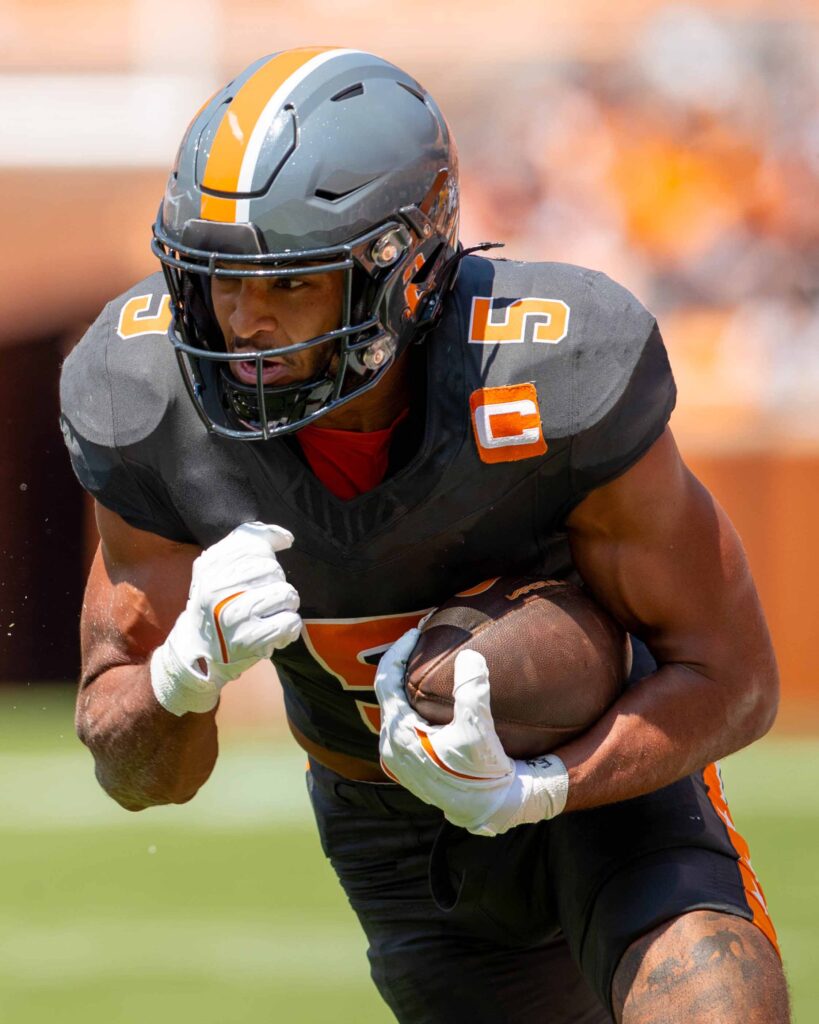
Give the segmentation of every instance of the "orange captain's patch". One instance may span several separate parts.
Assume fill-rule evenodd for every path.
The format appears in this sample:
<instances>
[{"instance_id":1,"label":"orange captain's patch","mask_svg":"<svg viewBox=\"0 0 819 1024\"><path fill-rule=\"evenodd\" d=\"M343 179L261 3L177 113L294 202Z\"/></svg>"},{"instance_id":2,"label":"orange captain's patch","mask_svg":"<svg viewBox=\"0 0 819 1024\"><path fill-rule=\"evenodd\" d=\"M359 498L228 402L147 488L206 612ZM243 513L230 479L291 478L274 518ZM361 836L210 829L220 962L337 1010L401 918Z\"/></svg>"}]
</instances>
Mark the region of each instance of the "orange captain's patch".
<instances>
[{"instance_id":1,"label":"orange captain's patch","mask_svg":"<svg viewBox=\"0 0 819 1024\"><path fill-rule=\"evenodd\" d=\"M749 848L746 841L736 830L727 803L720 773L716 764L709 764L703 773L709 799L728 832L728 837L738 856L740 873L747 903L752 913L753 923L764 933L781 957L774 925L769 916L763 891L751 865Z\"/></svg>"},{"instance_id":2,"label":"orange captain's patch","mask_svg":"<svg viewBox=\"0 0 819 1024\"><path fill-rule=\"evenodd\" d=\"M549 449L543 435L535 385L529 382L501 387L477 389L470 397L473 431L481 460L487 463L509 462L542 455Z\"/></svg>"}]
</instances>

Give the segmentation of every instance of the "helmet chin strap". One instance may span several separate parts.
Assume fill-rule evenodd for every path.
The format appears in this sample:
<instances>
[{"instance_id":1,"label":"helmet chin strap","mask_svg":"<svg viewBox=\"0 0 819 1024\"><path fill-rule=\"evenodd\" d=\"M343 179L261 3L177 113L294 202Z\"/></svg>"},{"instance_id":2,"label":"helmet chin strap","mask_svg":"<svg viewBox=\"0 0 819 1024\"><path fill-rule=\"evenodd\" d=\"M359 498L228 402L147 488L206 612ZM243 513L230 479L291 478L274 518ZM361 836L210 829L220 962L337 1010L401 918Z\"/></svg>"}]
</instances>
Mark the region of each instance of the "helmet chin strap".
<instances>
[{"instance_id":1,"label":"helmet chin strap","mask_svg":"<svg viewBox=\"0 0 819 1024\"><path fill-rule=\"evenodd\" d=\"M442 294L454 285L461 261L470 254L480 251L487 251L492 249L505 247L505 243L485 241L466 248L460 247L447 261L441 269L441 276L442 284L440 290Z\"/></svg>"},{"instance_id":2,"label":"helmet chin strap","mask_svg":"<svg viewBox=\"0 0 819 1024\"><path fill-rule=\"evenodd\" d=\"M505 243L487 241L465 248L459 246L457 250L443 265L439 273L439 283L432 300L424 311L417 326L416 342L422 340L425 335L435 324L440 314L445 295L453 288L459 272L461 261L469 255L475 252L505 247Z\"/></svg>"}]
</instances>

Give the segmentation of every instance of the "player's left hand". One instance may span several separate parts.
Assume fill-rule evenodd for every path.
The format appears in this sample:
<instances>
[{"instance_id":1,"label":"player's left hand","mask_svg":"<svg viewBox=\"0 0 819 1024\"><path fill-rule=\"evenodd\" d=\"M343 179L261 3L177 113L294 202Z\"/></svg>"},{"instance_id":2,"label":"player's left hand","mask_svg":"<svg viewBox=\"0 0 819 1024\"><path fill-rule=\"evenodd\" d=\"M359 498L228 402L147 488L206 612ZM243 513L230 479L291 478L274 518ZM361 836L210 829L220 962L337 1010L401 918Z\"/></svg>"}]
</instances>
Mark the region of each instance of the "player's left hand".
<instances>
[{"instance_id":1,"label":"player's left hand","mask_svg":"<svg viewBox=\"0 0 819 1024\"><path fill-rule=\"evenodd\" d=\"M490 707L489 677L484 657L477 652L466 649L457 655L455 668L453 721L443 726L431 725L409 705L404 684L407 662L420 632L413 628L386 651L379 664L375 684L382 715L380 750L383 770L425 803L439 807L450 822L478 835L495 836L519 824L536 822L554 817L564 809L568 793L568 774L562 761L552 754L526 761L512 760L505 752L496 733Z\"/></svg>"}]
</instances>

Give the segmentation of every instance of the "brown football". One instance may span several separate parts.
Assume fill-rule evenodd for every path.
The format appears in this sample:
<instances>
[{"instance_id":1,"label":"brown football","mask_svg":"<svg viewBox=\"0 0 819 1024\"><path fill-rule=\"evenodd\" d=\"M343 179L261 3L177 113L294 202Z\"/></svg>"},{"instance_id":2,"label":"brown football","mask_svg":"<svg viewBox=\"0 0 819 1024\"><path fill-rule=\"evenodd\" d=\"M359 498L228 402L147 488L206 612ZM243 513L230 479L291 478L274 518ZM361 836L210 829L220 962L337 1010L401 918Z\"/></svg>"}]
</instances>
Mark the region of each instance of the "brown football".
<instances>
[{"instance_id":1,"label":"brown football","mask_svg":"<svg viewBox=\"0 0 819 1024\"><path fill-rule=\"evenodd\" d=\"M489 669L491 707L496 729L506 752L517 759L542 755L584 731L600 717L622 691L631 660L630 642L624 630L584 589L571 583L528 576L502 577L462 592L443 604L426 621L408 664L406 687L411 704L427 720L437 725L452 721L454 660L458 652L466 647L483 653Z\"/></svg>"}]
</instances>

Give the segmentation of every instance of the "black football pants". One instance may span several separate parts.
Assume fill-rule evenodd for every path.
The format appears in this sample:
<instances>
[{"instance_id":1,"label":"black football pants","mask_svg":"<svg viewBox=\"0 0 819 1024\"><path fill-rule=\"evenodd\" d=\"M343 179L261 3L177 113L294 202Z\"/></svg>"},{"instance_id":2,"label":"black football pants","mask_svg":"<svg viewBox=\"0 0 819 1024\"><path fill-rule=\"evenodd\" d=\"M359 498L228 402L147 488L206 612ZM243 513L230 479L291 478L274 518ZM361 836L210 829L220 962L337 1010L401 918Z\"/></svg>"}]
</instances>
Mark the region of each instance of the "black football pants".
<instances>
[{"instance_id":1,"label":"black football pants","mask_svg":"<svg viewBox=\"0 0 819 1024\"><path fill-rule=\"evenodd\" d=\"M621 956L632 942L661 923L689 910L711 908L753 919L733 838L701 773L639 799L516 828L497 838L476 837L445 822L439 811L424 804L398 786L351 782L315 763L307 778L322 844L367 935L372 978L401 1024L605 1024L612 1021L609 987ZM717 774L710 768L711 790Z\"/></svg>"}]
</instances>

